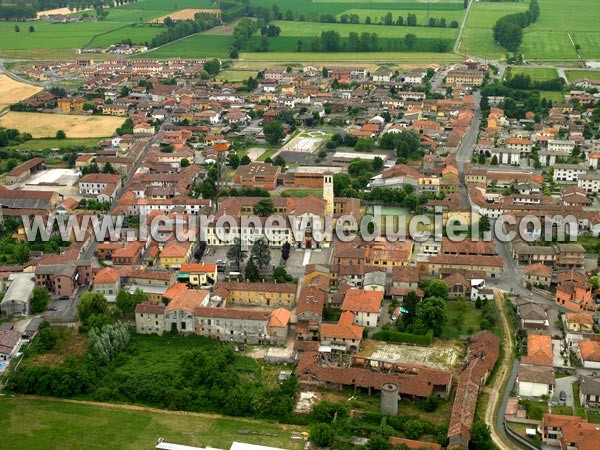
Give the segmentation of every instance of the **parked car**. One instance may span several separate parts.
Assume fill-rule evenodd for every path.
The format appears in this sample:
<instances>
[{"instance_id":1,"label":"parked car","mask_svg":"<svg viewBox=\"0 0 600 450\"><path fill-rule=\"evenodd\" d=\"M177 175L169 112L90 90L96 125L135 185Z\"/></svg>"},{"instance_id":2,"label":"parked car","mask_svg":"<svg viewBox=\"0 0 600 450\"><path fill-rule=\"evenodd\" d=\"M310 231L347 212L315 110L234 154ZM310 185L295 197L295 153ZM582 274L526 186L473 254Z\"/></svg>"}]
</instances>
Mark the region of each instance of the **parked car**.
<instances>
[{"instance_id":1,"label":"parked car","mask_svg":"<svg viewBox=\"0 0 600 450\"><path fill-rule=\"evenodd\" d=\"M560 391L559 396L560 401L561 401L565 402L567 399L566 392L564 391Z\"/></svg>"},{"instance_id":2,"label":"parked car","mask_svg":"<svg viewBox=\"0 0 600 450\"><path fill-rule=\"evenodd\" d=\"M57 307L51 306L49 308L48 306L48 311L57 311L58 309Z\"/></svg>"},{"instance_id":3,"label":"parked car","mask_svg":"<svg viewBox=\"0 0 600 450\"><path fill-rule=\"evenodd\" d=\"M57 299L63 301L65 300L69 300L70 298L70 296L61 296Z\"/></svg>"}]
</instances>

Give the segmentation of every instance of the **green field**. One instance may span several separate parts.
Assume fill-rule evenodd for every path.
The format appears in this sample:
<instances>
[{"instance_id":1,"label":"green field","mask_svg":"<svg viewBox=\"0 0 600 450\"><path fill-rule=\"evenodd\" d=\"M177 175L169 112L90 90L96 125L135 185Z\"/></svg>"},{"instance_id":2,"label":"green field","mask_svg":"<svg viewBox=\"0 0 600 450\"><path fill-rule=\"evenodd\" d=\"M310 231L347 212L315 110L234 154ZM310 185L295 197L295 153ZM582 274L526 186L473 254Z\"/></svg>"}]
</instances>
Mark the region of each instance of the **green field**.
<instances>
[{"instance_id":1,"label":"green field","mask_svg":"<svg viewBox=\"0 0 600 450\"><path fill-rule=\"evenodd\" d=\"M411 8L395 10L395 9L391 11L395 21L401 15L405 21L407 16L410 12L417 16L417 23L420 25L426 25L430 16L437 19L445 18L448 26L449 26L451 21L455 20L460 23L464 15L464 11L462 7L458 10L433 10L428 14L426 10ZM386 10L378 9L370 9L356 8L344 12L343 14L356 14L359 16L361 24L365 22L364 21L367 16L371 18L372 23L382 23L387 12ZM338 14L338 19L339 18L342 14ZM369 4L360 6L370 6Z\"/></svg>"},{"instance_id":2,"label":"green field","mask_svg":"<svg viewBox=\"0 0 600 450\"><path fill-rule=\"evenodd\" d=\"M541 60L548 59L577 59L577 54L574 47L571 42L567 33L563 31L555 32L535 31L527 29L524 33L523 38L523 42L521 46L521 51L526 59L537 59Z\"/></svg>"},{"instance_id":3,"label":"green field","mask_svg":"<svg viewBox=\"0 0 600 450\"><path fill-rule=\"evenodd\" d=\"M3 432L2 448L6 450L47 449L77 450L82 449L133 449L145 450L154 448L159 437L163 437L165 441L184 445L205 446L227 449L234 440L255 444L301 450L304 442L290 439L290 429L301 430L297 427L284 428L273 423L216 416L185 414L155 410L129 410L119 406L106 406L71 403L48 399L33 399L17 397L0 399L0 428ZM253 432L271 433L275 435L239 434L238 429Z\"/></svg>"},{"instance_id":4,"label":"green field","mask_svg":"<svg viewBox=\"0 0 600 450\"><path fill-rule=\"evenodd\" d=\"M336 53L284 52L270 52L266 53L241 53L240 62L249 61L266 61L283 63L288 62L349 62L354 61L380 63L384 62L389 63L415 62L423 63L440 62L457 62L461 60L461 56L451 53L409 52L378 52L350 53L340 52Z\"/></svg>"},{"instance_id":5,"label":"green field","mask_svg":"<svg viewBox=\"0 0 600 450\"><path fill-rule=\"evenodd\" d=\"M50 139L33 139L12 147L12 149L25 150L49 150L57 148L59 149L73 147L97 147L99 143L99 138L71 138L60 140L48 138Z\"/></svg>"},{"instance_id":6,"label":"green field","mask_svg":"<svg viewBox=\"0 0 600 450\"><path fill-rule=\"evenodd\" d=\"M419 38L435 38L454 39L457 35L458 31L456 29L442 28L416 27L370 25L360 24L356 25L350 24L340 24L320 23L312 22L299 24L298 22L274 21L273 24L281 27L281 36L307 37L318 36L323 31L333 30L338 31L341 37L347 37L350 32L355 32L360 33L365 32L377 34L379 38L402 38L408 33L413 33Z\"/></svg>"},{"instance_id":7,"label":"green field","mask_svg":"<svg viewBox=\"0 0 600 450\"><path fill-rule=\"evenodd\" d=\"M185 58L214 57L227 58L233 41L233 37L225 35L215 35L197 34L168 44L146 53L137 55L138 58L145 58L149 57L156 58L168 58L176 56Z\"/></svg>"},{"instance_id":8,"label":"green field","mask_svg":"<svg viewBox=\"0 0 600 450\"><path fill-rule=\"evenodd\" d=\"M557 69L549 68L511 67L510 68L512 75L521 74L525 74L529 76L533 80L540 80L538 81L546 80L550 80L558 77Z\"/></svg>"},{"instance_id":9,"label":"green field","mask_svg":"<svg viewBox=\"0 0 600 450\"><path fill-rule=\"evenodd\" d=\"M103 48L107 47L112 44L117 43L126 39L130 39L135 44L145 44L151 42L154 36L165 30L165 27L144 25L142 26L127 26L96 36L90 40L87 46L92 48L96 47Z\"/></svg>"},{"instance_id":10,"label":"green field","mask_svg":"<svg viewBox=\"0 0 600 450\"><path fill-rule=\"evenodd\" d=\"M565 72L568 79L571 82L578 80L582 78L586 78L592 80L600 80L600 71L573 70L567 70Z\"/></svg>"}]
</instances>

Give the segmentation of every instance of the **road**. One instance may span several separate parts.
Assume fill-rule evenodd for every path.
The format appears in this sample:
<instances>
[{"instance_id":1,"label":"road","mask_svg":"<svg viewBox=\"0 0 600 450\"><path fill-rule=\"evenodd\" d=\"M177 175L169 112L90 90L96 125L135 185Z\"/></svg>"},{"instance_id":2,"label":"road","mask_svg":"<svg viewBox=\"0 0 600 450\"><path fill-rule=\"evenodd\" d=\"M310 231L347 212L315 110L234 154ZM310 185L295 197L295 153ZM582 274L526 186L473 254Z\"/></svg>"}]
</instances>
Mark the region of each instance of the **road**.
<instances>
[{"instance_id":1,"label":"road","mask_svg":"<svg viewBox=\"0 0 600 450\"><path fill-rule=\"evenodd\" d=\"M8 60L0 59L0 73L4 73L6 75L10 78L18 82L24 83L36 86L47 88L51 86L51 82L38 82L26 79L14 73L6 68L4 64ZM17 61L16 59L12 61Z\"/></svg>"},{"instance_id":2,"label":"road","mask_svg":"<svg viewBox=\"0 0 600 450\"><path fill-rule=\"evenodd\" d=\"M460 26L458 35L455 41L455 45L453 51L455 53L459 53L459 49L462 38L462 35L467 21L471 6L473 2L474 1L470 0L468 3L463 19Z\"/></svg>"},{"instance_id":3,"label":"road","mask_svg":"<svg viewBox=\"0 0 600 450\"><path fill-rule=\"evenodd\" d=\"M501 393L511 389L507 384L514 369L513 365L514 359L514 344L511 329L506 314L504 296L500 290L495 290L495 301L498 313L499 323L502 335L500 344L503 351L501 359L498 363L497 374L491 383L483 389L489 396L484 415L486 423L490 426L491 436L495 445L502 449L513 449L517 447L508 440L503 427L498 426L499 418L503 417L503 412L498 409L503 400Z\"/></svg>"},{"instance_id":4,"label":"road","mask_svg":"<svg viewBox=\"0 0 600 450\"><path fill-rule=\"evenodd\" d=\"M476 145L481 119L480 101L482 97L478 91L473 94L474 108L474 114L468 132L464 135L457 152L457 167L459 174L460 186L459 190L464 205L470 205L470 201L468 195L464 180L464 164L470 162L472 158L474 149Z\"/></svg>"}]
</instances>

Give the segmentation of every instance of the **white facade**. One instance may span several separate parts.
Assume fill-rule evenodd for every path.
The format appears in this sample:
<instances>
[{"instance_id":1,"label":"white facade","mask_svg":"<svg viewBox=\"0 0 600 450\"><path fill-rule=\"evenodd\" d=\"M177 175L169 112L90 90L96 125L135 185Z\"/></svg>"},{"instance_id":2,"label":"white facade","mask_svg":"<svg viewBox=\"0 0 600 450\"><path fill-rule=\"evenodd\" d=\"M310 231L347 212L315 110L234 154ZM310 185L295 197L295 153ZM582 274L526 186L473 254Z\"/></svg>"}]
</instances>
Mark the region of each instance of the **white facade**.
<instances>
[{"instance_id":1,"label":"white facade","mask_svg":"<svg viewBox=\"0 0 600 450\"><path fill-rule=\"evenodd\" d=\"M560 140L554 139L556 140L548 140L548 150L563 153L570 156L575 146L574 141L568 140Z\"/></svg>"},{"instance_id":2,"label":"white facade","mask_svg":"<svg viewBox=\"0 0 600 450\"><path fill-rule=\"evenodd\" d=\"M549 392L551 392L551 387L544 383L528 382L519 380L518 385L518 390L519 396L528 397L540 397L543 395L549 395Z\"/></svg>"},{"instance_id":3,"label":"white facade","mask_svg":"<svg viewBox=\"0 0 600 450\"><path fill-rule=\"evenodd\" d=\"M587 173L586 167L580 165L572 164L556 164L554 167L554 171L553 178L555 182L573 183L577 183L579 176Z\"/></svg>"},{"instance_id":4,"label":"white facade","mask_svg":"<svg viewBox=\"0 0 600 450\"><path fill-rule=\"evenodd\" d=\"M600 175L595 173L590 173L583 175L579 176L578 181L578 186L586 191L586 193L596 193L600 192Z\"/></svg>"}]
</instances>

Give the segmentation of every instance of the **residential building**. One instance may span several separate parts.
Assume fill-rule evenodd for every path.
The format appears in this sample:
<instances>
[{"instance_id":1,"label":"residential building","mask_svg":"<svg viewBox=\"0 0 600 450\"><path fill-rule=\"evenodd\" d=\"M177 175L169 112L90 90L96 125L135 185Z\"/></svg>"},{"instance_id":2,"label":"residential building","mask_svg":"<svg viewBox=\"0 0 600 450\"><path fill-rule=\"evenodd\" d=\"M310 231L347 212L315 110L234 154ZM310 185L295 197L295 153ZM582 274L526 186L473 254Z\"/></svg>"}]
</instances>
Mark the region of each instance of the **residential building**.
<instances>
[{"instance_id":1,"label":"residential building","mask_svg":"<svg viewBox=\"0 0 600 450\"><path fill-rule=\"evenodd\" d=\"M105 267L96 274L93 281L92 291L95 292L102 293L109 302L114 302L121 286L121 281L119 273L113 268L109 267Z\"/></svg>"},{"instance_id":2,"label":"residential building","mask_svg":"<svg viewBox=\"0 0 600 450\"><path fill-rule=\"evenodd\" d=\"M566 281L557 286L555 297L556 303L572 311L578 311L587 309L591 307L593 303L592 287L591 284L585 281L578 282L570 281Z\"/></svg>"},{"instance_id":3,"label":"residential building","mask_svg":"<svg viewBox=\"0 0 600 450\"><path fill-rule=\"evenodd\" d=\"M202 263L197 264L181 264L180 270L177 278L179 282L187 283L192 287L213 286L217 280L217 265L213 263Z\"/></svg>"},{"instance_id":4,"label":"residential building","mask_svg":"<svg viewBox=\"0 0 600 450\"><path fill-rule=\"evenodd\" d=\"M321 345L329 346L334 350L344 352L358 352L361 346L363 331L363 327L355 324L355 314L349 311L343 311L337 323L322 323L320 331L320 341Z\"/></svg>"},{"instance_id":5,"label":"residential building","mask_svg":"<svg viewBox=\"0 0 600 450\"><path fill-rule=\"evenodd\" d=\"M205 290L191 290L184 287L177 292L165 308L164 313L164 328L167 332L176 331L180 333L187 334L195 332L195 325L194 312L196 308L208 306L209 292Z\"/></svg>"},{"instance_id":6,"label":"residential building","mask_svg":"<svg viewBox=\"0 0 600 450\"><path fill-rule=\"evenodd\" d=\"M535 366L523 364L520 364L518 369L517 382L519 395L523 397L537 397L546 396L551 397L554 391L555 383L554 371L552 367Z\"/></svg>"},{"instance_id":7,"label":"residential building","mask_svg":"<svg viewBox=\"0 0 600 450\"><path fill-rule=\"evenodd\" d=\"M578 346L579 355L582 362L583 367L587 369L600 369L600 342L596 341L587 341L579 341Z\"/></svg>"},{"instance_id":8,"label":"residential building","mask_svg":"<svg viewBox=\"0 0 600 450\"><path fill-rule=\"evenodd\" d=\"M165 318L164 317L166 306L161 303L155 303L147 301L136 305L135 313L136 327L136 332L139 334L156 334L161 335L164 331Z\"/></svg>"},{"instance_id":9,"label":"residential building","mask_svg":"<svg viewBox=\"0 0 600 450\"><path fill-rule=\"evenodd\" d=\"M296 297L297 285L290 283L234 282L219 282L218 289L225 291L228 304L235 305L273 306L286 306L291 308L295 305Z\"/></svg>"},{"instance_id":10,"label":"residential building","mask_svg":"<svg viewBox=\"0 0 600 450\"><path fill-rule=\"evenodd\" d=\"M600 408L600 378L593 377L589 376L581 376L579 380L579 398L581 406L585 408Z\"/></svg>"},{"instance_id":11,"label":"residential building","mask_svg":"<svg viewBox=\"0 0 600 450\"><path fill-rule=\"evenodd\" d=\"M593 315L591 313L583 311L579 311L575 313L566 313L564 317L567 330L571 332L580 332L593 333L594 321Z\"/></svg>"},{"instance_id":12,"label":"residential building","mask_svg":"<svg viewBox=\"0 0 600 450\"><path fill-rule=\"evenodd\" d=\"M596 424L592 424L578 416L569 416L544 413L543 420L541 426L541 432L542 442L548 446L553 446L568 450L593 450L597 448L600 437L600 431Z\"/></svg>"},{"instance_id":13,"label":"residential building","mask_svg":"<svg viewBox=\"0 0 600 450\"><path fill-rule=\"evenodd\" d=\"M345 295L343 303L341 308L342 312L348 311L354 313L354 323L363 327L374 327L378 326L381 315L381 305L384 293L381 291L370 291L355 289L349 289Z\"/></svg>"}]
</instances>

